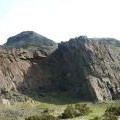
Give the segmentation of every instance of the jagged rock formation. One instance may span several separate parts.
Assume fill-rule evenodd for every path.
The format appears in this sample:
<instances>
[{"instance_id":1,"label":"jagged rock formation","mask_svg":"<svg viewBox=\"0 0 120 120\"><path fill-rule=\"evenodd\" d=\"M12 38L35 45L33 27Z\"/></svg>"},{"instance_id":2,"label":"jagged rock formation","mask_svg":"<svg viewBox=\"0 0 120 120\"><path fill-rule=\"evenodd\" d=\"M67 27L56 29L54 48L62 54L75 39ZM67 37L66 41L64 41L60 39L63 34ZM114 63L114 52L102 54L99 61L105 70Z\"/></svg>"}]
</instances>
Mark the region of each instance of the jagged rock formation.
<instances>
[{"instance_id":1,"label":"jagged rock formation","mask_svg":"<svg viewBox=\"0 0 120 120\"><path fill-rule=\"evenodd\" d=\"M46 57L44 56L46 55L38 54L36 57L36 52L37 51L33 52L23 49L12 49L8 50L2 49L0 51L0 87L3 92L3 90L6 91L15 90L19 89L19 86L23 84L24 88L33 89L34 89L36 85L33 83L38 84L40 79L42 78L41 71L38 65L37 64L39 63L32 62L34 58L35 59L41 59L40 61L42 62L42 58ZM32 65L32 70L31 68Z\"/></svg>"},{"instance_id":2,"label":"jagged rock formation","mask_svg":"<svg viewBox=\"0 0 120 120\"><path fill-rule=\"evenodd\" d=\"M0 85L1 93L8 91L19 91L24 93L24 91L34 90L38 91L45 90L51 90L64 92L68 92L80 99L91 100L110 100L119 99L120 89L120 50L119 46L120 42L116 40L107 38L109 39L102 40L95 38L88 38L85 36L81 36L75 39L71 39L67 42L63 42L59 44L57 49L49 55L44 52L40 50L35 50L17 49L13 48L13 49L0 48Z\"/></svg>"},{"instance_id":3,"label":"jagged rock formation","mask_svg":"<svg viewBox=\"0 0 120 120\"><path fill-rule=\"evenodd\" d=\"M58 83L54 86L58 85L58 88L59 86L61 90L70 90L72 94L72 91L78 95L79 95L81 99L102 100L108 100L117 99L120 92L120 60L120 52L118 48L113 44L114 45L109 45L109 40L107 41L97 41L93 39L89 39L86 37L81 37L83 36L73 39L72 39L68 42L61 43L58 48L55 52L50 59L51 60L52 58L54 64L54 68L53 70L57 80L54 81L54 85L58 79L59 85Z\"/></svg>"},{"instance_id":4,"label":"jagged rock formation","mask_svg":"<svg viewBox=\"0 0 120 120\"><path fill-rule=\"evenodd\" d=\"M19 48L21 49L8 49L8 50L1 48L0 51L0 96L4 98L10 99L13 101L21 101L26 99L26 97L21 97L21 95L15 93L23 93L23 95L31 91L38 91L42 86L46 90L49 88L50 84L50 83L47 78L47 74L45 74L44 70L44 66L43 66L46 55L44 54L40 51L29 51L25 49ZM14 100L13 98L14 96ZM12 95L13 94L15 95Z\"/></svg>"}]
</instances>

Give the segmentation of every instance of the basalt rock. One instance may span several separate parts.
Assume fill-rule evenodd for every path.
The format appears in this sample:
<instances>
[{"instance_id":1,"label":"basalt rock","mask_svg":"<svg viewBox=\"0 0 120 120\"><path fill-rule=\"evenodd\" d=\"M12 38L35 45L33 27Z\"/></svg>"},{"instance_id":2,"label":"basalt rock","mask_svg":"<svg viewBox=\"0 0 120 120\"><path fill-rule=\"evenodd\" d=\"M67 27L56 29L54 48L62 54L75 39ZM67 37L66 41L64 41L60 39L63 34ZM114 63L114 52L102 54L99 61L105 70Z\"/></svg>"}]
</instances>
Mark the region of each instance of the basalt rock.
<instances>
[{"instance_id":1,"label":"basalt rock","mask_svg":"<svg viewBox=\"0 0 120 120\"><path fill-rule=\"evenodd\" d=\"M89 39L85 36L80 36L80 37L73 39L70 40L70 41L59 44L58 49L49 57L48 61L53 65L51 71L53 72L50 74L54 74L53 83L56 89L58 89L58 88L62 91L71 91L71 94L76 94L78 95L80 99L93 100L99 100L101 101L106 100L110 100L119 99L120 87L120 49L117 43L115 46L115 41L113 40L114 45L113 43L112 45L111 39L107 39L103 41L102 41L98 39ZM119 41L116 42L120 43Z\"/></svg>"},{"instance_id":2,"label":"basalt rock","mask_svg":"<svg viewBox=\"0 0 120 120\"><path fill-rule=\"evenodd\" d=\"M111 100L120 99L120 52L119 41L113 39L107 38L103 40L103 38L99 39L95 38L88 38L85 36L81 36L77 38L71 39L67 42L62 42L58 44L58 48L50 54L47 54L47 52L38 49L36 50L32 50L20 48L19 49L11 48L13 49L7 48L0 48L0 87L1 93L12 91L21 92L28 91L30 90L39 92L42 90L68 92L72 95L84 100L94 100L92 101L99 100L101 101L106 100Z\"/></svg>"},{"instance_id":3,"label":"basalt rock","mask_svg":"<svg viewBox=\"0 0 120 120\"><path fill-rule=\"evenodd\" d=\"M25 49L8 49L8 50L1 48L0 53L0 88L1 88L0 90L2 93L12 91L10 90L16 91L20 90L21 91L32 89L36 89L40 87L38 86L43 86L47 80L44 80L45 75L40 66L42 64L43 60L46 56L45 54L44 54L40 51L29 51ZM46 84L45 86L47 86Z\"/></svg>"}]
</instances>

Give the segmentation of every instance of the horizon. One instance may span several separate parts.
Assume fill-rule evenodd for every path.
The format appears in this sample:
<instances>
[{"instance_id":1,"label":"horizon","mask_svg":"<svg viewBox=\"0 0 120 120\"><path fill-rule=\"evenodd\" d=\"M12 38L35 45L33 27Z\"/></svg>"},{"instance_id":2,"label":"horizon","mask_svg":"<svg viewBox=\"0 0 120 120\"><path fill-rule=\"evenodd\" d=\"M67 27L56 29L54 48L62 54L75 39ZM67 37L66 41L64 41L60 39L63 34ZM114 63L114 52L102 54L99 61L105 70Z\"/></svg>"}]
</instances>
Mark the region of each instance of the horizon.
<instances>
[{"instance_id":1,"label":"horizon","mask_svg":"<svg viewBox=\"0 0 120 120\"><path fill-rule=\"evenodd\" d=\"M71 38L74 38L82 35L86 35L89 38L113 38L119 40L120 38L120 26L119 22L120 20L119 13L120 9L119 5L120 1L118 0L90 0L92 1L86 0L34 0L11 0L1 0L0 3L0 9L1 7L0 16L0 43L1 45L5 43L9 37L14 36L18 34L23 31L34 31L58 43L62 41L67 41Z\"/></svg>"}]
</instances>

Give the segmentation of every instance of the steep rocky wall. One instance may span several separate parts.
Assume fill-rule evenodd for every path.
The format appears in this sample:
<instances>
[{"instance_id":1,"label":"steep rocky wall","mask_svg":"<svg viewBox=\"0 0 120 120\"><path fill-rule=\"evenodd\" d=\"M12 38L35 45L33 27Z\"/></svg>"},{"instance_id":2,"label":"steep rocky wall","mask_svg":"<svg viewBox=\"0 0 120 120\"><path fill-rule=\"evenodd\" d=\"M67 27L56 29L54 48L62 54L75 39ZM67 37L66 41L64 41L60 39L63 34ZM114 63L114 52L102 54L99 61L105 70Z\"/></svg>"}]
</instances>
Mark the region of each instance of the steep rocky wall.
<instances>
[{"instance_id":1,"label":"steep rocky wall","mask_svg":"<svg viewBox=\"0 0 120 120\"><path fill-rule=\"evenodd\" d=\"M6 49L0 48L0 88L1 92L6 91L22 91L22 92L31 90L35 90L39 91L44 90L51 90L64 92L68 92L73 96L77 97L84 100L110 100L119 99L120 97L120 51L119 47L108 43L103 41L96 41L92 39L88 39L87 37L82 36L77 38L73 39L67 42L63 42L59 44L58 49L48 56L44 53L40 51L30 51L23 49Z\"/></svg>"},{"instance_id":2,"label":"steep rocky wall","mask_svg":"<svg viewBox=\"0 0 120 120\"><path fill-rule=\"evenodd\" d=\"M80 37L75 39L71 39L70 41L61 43L56 51L51 55L49 59L49 63L53 63L53 67L52 71L54 75L53 82L54 86L55 86L57 90L58 88L63 91L71 91L71 94L76 94L80 99L93 100L109 100L118 99L120 91L120 60L120 51L118 50L114 50L113 47L108 44L106 44L103 42L99 41L95 41L86 37Z\"/></svg>"},{"instance_id":3,"label":"steep rocky wall","mask_svg":"<svg viewBox=\"0 0 120 120\"><path fill-rule=\"evenodd\" d=\"M15 91L22 91L22 92L30 90L30 89L33 90L37 89L42 86L46 86L49 85L49 81L48 83L46 79L45 80L45 75L43 70L41 69L41 65L44 60L45 57L46 56L39 53L39 54L35 52L29 51L22 49L11 49L9 50L3 49L1 47L0 52L0 91L3 92L8 92L12 90Z\"/></svg>"},{"instance_id":4,"label":"steep rocky wall","mask_svg":"<svg viewBox=\"0 0 120 120\"><path fill-rule=\"evenodd\" d=\"M93 55L92 56L92 62L90 64L91 71L88 77L89 81L90 81L91 85L94 89L96 96L99 100L110 100L117 99L119 97L120 89L120 60L119 62L120 55L120 51L118 50L114 50L112 46L100 42L91 41L86 47L89 49L91 49Z\"/></svg>"}]
</instances>

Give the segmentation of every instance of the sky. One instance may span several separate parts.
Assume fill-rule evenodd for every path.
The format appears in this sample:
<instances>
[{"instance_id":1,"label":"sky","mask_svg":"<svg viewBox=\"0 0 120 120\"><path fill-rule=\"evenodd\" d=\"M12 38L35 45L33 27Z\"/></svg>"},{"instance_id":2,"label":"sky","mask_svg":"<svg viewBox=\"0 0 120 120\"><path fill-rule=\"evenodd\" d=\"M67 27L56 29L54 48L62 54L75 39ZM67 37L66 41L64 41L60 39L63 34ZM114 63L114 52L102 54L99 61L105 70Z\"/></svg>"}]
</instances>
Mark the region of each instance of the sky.
<instances>
[{"instance_id":1,"label":"sky","mask_svg":"<svg viewBox=\"0 0 120 120\"><path fill-rule=\"evenodd\" d=\"M110 37L115 38L120 40L120 0L0 0L0 44L1 44L5 43L10 36L13 36L23 31L34 31L53 40L57 42L63 41L67 41L71 38L77 37L81 35L86 35L89 37Z\"/></svg>"}]
</instances>

